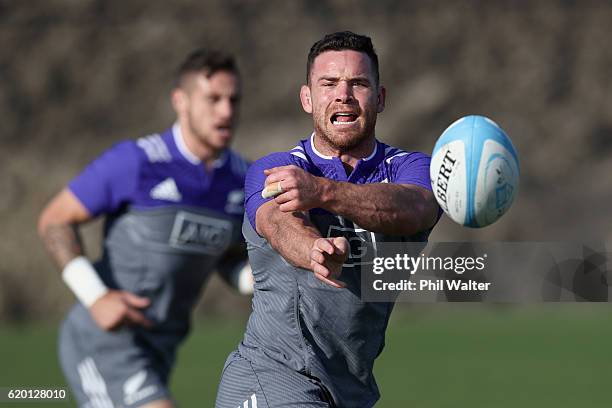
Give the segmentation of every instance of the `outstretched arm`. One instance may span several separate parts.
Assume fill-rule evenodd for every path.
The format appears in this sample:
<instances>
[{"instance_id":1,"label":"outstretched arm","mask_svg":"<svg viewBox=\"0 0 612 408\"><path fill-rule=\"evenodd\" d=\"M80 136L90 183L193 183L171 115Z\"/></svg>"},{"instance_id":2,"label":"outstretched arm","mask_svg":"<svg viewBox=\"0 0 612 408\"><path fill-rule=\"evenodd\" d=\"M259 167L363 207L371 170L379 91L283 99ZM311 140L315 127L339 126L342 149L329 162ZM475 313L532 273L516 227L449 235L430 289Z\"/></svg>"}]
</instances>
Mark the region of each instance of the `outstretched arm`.
<instances>
[{"instance_id":1,"label":"outstretched arm","mask_svg":"<svg viewBox=\"0 0 612 408\"><path fill-rule=\"evenodd\" d=\"M312 270L316 278L335 287L342 287L346 285L337 279L341 274L342 266L349 254L348 241L344 237L334 238L323 238L318 231L310 221L306 213L301 211L285 212L280 210L278 204L272 200L258 207L256 215L256 229L285 260L294 266L306 269Z\"/></svg>"},{"instance_id":2,"label":"outstretched arm","mask_svg":"<svg viewBox=\"0 0 612 408\"><path fill-rule=\"evenodd\" d=\"M83 304L90 309L93 318L100 327L107 330L115 329L124 323L129 323L147 326L151 324L138 309L148 306L149 301L128 292L108 289L102 282L90 262L85 257L78 229L78 224L88 221L92 218L88 211L69 189L64 189L54 197L41 213L38 224L38 232L47 250L57 265L62 271L62 276L64 280Z\"/></svg>"},{"instance_id":3,"label":"outstretched arm","mask_svg":"<svg viewBox=\"0 0 612 408\"><path fill-rule=\"evenodd\" d=\"M314 208L321 208L349 219L361 227L371 231L394 235L411 235L432 227L437 220L438 206L432 192L417 185L404 184L377 183L362 185L336 181L314 176L293 165L273 168L265 171L267 176L266 185L281 183L283 193L274 198L282 212L305 211Z\"/></svg>"}]
</instances>

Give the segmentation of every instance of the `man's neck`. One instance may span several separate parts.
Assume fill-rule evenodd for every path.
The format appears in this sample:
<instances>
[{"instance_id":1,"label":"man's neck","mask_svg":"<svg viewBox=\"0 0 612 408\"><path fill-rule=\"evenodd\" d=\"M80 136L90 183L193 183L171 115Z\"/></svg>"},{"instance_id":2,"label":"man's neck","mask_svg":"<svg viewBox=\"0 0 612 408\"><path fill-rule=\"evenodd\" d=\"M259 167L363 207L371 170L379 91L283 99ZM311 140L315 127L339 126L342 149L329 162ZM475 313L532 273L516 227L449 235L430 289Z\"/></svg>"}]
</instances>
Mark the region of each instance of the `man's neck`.
<instances>
[{"instance_id":1,"label":"man's neck","mask_svg":"<svg viewBox=\"0 0 612 408\"><path fill-rule=\"evenodd\" d=\"M183 142L183 146L187 151L188 155L200 161L208 168L212 167L216 160L220 158L223 152L223 150L214 149L207 144L201 141L191 133L188 126L184 126L179 121L178 127L180 131L179 136Z\"/></svg>"},{"instance_id":2,"label":"man's neck","mask_svg":"<svg viewBox=\"0 0 612 408\"><path fill-rule=\"evenodd\" d=\"M376 141L373 135L365 140L357 146L347 150L344 150L331 146L321 137L315 132L313 142L315 150L325 156L338 157L342 162L348 175L357 164L359 160L371 156L375 149L376 145Z\"/></svg>"}]
</instances>

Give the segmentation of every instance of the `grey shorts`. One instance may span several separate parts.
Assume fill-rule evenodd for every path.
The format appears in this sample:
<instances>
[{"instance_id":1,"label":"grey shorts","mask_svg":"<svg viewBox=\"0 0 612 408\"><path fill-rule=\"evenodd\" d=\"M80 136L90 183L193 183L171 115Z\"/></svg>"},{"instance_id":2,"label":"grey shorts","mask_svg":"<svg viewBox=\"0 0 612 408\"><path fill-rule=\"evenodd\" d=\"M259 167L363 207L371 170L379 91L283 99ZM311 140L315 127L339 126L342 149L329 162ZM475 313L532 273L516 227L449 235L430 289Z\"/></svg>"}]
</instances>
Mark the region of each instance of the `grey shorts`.
<instances>
[{"instance_id":1,"label":"grey shorts","mask_svg":"<svg viewBox=\"0 0 612 408\"><path fill-rule=\"evenodd\" d=\"M62 325L59 338L59 357L61 366L68 383L81 408L130 408L137 407L156 400L171 398L167 387L169 372L169 367L157 353L146 345L134 330L126 328L113 332L106 332L97 327L84 307L77 305L72 309Z\"/></svg>"},{"instance_id":2,"label":"grey shorts","mask_svg":"<svg viewBox=\"0 0 612 408\"><path fill-rule=\"evenodd\" d=\"M290 408L333 408L334 406L327 391L316 379L310 378L273 361L265 364L252 362L241 356L238 351L234 351L228 357L225 364L217 395L215 408L273 408L277 407Z\"/></svg>"}]
</instances>

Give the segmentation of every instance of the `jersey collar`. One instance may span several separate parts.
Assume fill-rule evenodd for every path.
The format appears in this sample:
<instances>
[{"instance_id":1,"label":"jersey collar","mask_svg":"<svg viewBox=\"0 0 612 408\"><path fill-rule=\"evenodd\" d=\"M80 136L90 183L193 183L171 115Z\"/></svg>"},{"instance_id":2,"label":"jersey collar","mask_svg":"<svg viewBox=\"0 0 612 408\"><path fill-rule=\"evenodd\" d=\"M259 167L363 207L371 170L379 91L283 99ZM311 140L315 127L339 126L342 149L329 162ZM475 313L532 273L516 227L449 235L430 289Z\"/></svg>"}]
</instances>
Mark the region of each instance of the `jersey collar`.
<instances>
[{"instance_id":1,"label":"jersey collar","mask_svg":"<svg viewBox=\"0 0 612 408\"><path fill-rule=\"evenodd\" d=\"M314 131L309 138L308 144L313 155L321 159L326 160L333 160L335 156L327 156L323 154L316 149L314 138ZM360 159L360 161L368 161L373 159L376 155L379 149L379 142L375 139L375 146L371 154L364 158Z\"/></svg>"},{"instance_id":2,"label":"jersey collar","mask_svg":"<svg viewBox=\"0 0 612 408\"><path fill-rule=\"evenodd\" d=\"M196 155L191 152L185 142L180 126L177 121L172 127L172 132L175 144L180 154L184 158L189 162L194 165L200 165L202 161ZM221 154L219 158L214 161L213 166L214 168L218 168L222 167L225 163L227 159L227 150L224 150Z\"/></svg>"},{"instance_id":3,"label":"jersey collar","mask_svg":"<svg viewBox=\"0 0 612 408\"><path fill-rule=\"evenodd\" d=\"M304 143L305 150L309 157L312 159L313 163L319 167L325 167L330 166L336 168L335 172L339 180L344 181L356 181L368 176L376 167L384 157L384 148L378 140L375 140L375 147L370 155L359 160L353 172L347 177L341 161L338 157L324 155L316 148L314 138L314 131Z\"/></svg>"}]
</instances>

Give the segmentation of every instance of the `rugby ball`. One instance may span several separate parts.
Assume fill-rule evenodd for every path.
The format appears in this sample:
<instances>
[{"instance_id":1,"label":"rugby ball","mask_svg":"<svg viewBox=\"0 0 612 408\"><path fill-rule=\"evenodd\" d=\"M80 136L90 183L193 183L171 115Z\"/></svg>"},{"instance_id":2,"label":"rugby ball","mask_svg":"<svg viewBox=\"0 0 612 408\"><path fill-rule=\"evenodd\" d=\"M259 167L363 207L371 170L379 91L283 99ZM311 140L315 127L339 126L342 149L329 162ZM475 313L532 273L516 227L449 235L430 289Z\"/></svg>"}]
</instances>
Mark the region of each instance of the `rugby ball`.
<instances>
[{"instance_id":1,"label":"rugby ball","mask_svg":"<svg viewBox=\"0 0 612 408\"><path fill-rule=\"evenodd\" d=\"M474 115L461 118L449 126L438 139L433 150L430 173L433 191L440 206L453 221L468 227L479 228L492 224L508 211L518 191L519 183L519 163L517 153L510 139L500 127L490 119L483 116Z\"/></svg>"}]
</instances>

